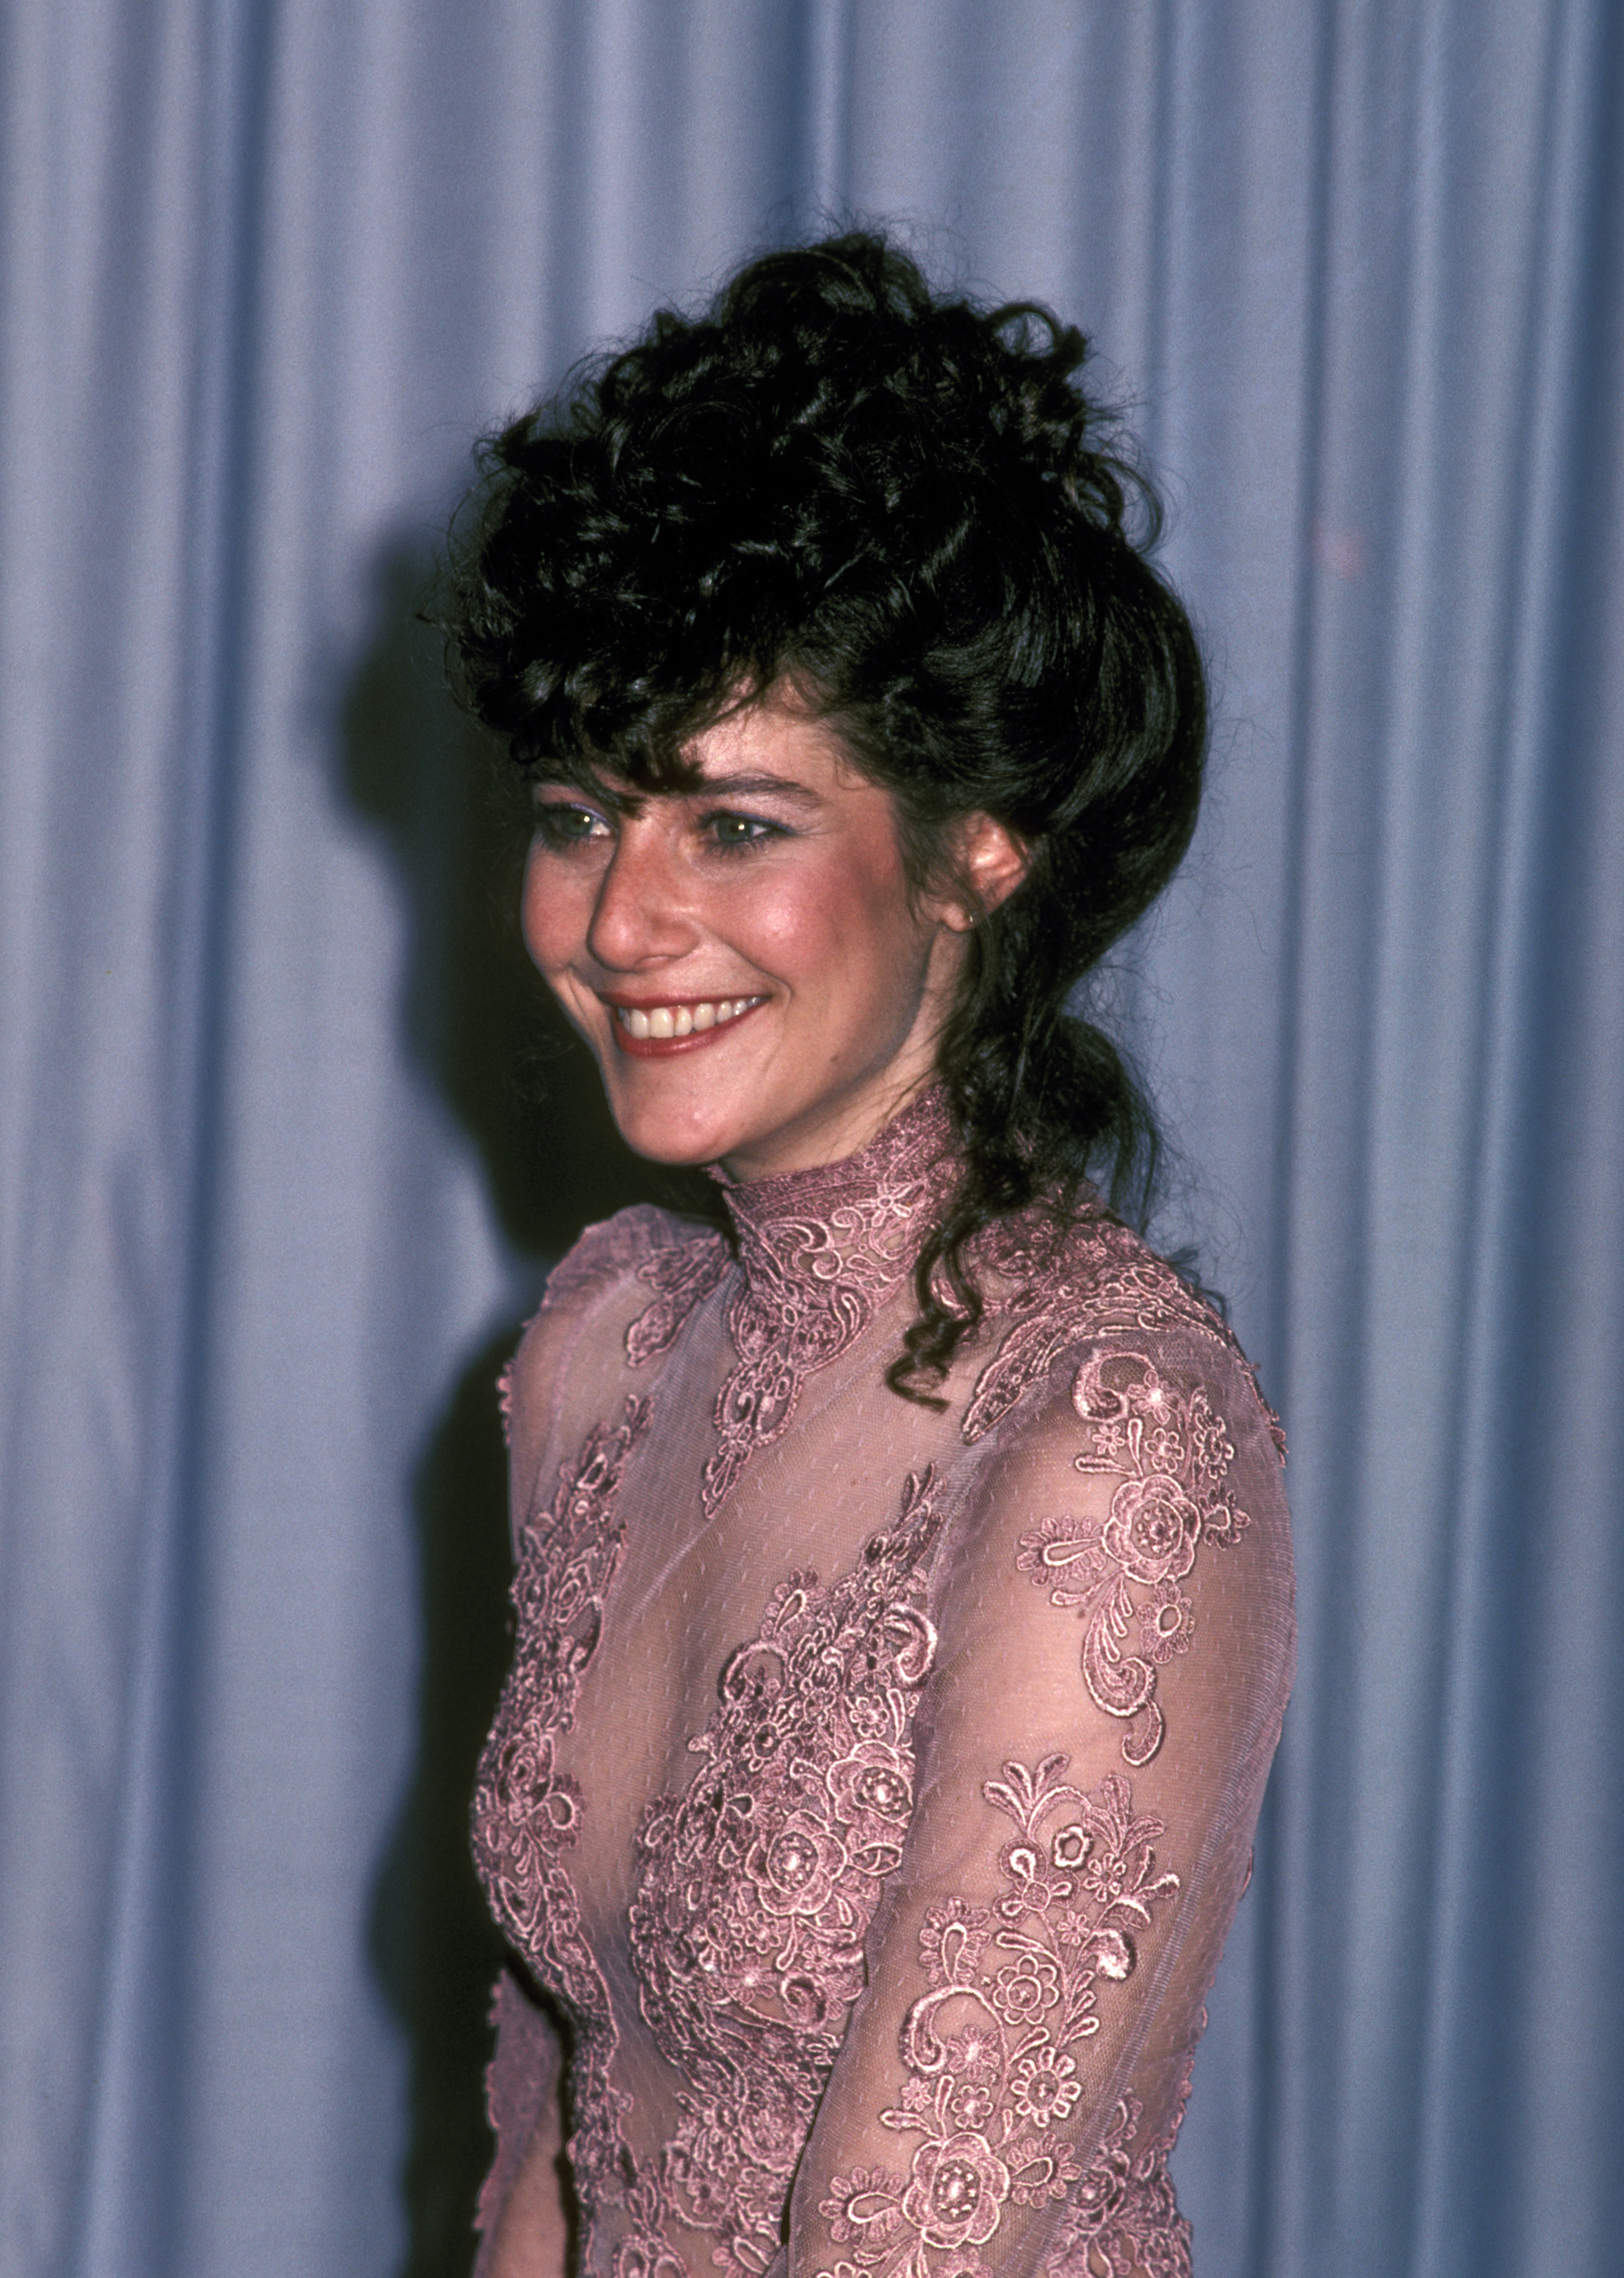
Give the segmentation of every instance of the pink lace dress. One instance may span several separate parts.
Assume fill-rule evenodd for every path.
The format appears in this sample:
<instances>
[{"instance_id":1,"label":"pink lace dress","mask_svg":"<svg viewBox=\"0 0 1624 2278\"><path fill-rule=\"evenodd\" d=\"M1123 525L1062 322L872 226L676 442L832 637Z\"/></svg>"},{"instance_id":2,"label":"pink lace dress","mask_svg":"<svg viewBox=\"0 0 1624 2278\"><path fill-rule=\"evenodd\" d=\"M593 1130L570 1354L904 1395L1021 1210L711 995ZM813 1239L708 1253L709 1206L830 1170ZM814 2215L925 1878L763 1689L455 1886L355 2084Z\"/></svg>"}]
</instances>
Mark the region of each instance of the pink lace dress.
<instances>
[{"instance_id":1,"label":"pink lace dress","mask_svg":"<svg viewBox=\"0 0 1624 2278\"><path fill-rule=\"evenodd\" d=\"M475 1809L476 1856L497 1921L568 2023L568 2145L588 2270L629 2278L788 2270L850 2278L975 2278L985 2270L1116 2278L1189 2270L1188 2236L1166 2174L1208 1986L1239 1896L1292 1669L1292 1573L1277 1428L1224 1326L1132 1235L1097 1213L1058 1227L1038 1213L997 1230L979 1253L988 1316L934 1410L900 1400L882 1380L912 1314L911 1260L954 1175L940 1097L928 1094L849 1161L728 1190L737 1242L644 1208L590 1230L554 1273L510 1375L517 1548L515 1659L483 1762ZM549 2031L513 1978L500 1987L490 2098L500 2150L481 2205L488 2244L547 2088Z\"/></svg>"}]
</instances>

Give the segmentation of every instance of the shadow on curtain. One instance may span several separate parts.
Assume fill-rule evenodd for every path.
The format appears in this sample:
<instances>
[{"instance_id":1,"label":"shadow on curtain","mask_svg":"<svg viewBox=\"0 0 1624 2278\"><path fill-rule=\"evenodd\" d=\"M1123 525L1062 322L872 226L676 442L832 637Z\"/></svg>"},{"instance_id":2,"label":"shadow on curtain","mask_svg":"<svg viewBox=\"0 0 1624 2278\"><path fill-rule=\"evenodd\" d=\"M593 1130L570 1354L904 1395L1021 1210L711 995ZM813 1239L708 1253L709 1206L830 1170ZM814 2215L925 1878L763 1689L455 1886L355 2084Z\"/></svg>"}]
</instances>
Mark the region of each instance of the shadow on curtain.
<instances>
[{"instance_id":1,"label":"shadow on curtain","mask_svg":"<svg viewBox=\"0 0 1624 2278\"><path fill-rule=\"evenodd\" d=\"M518 898L529 827L530 791L497 745L456 707L446 688L438 635L423 620L435 571L431 555L409 547L386 555L376 580L377 628L342 700L340 795L381 834L410 916L402 1014L408 1049L477 1147L506 1241L540 1272L588 1224L637 1201L704 1206L704 1183L651 1166L627 1150L609 1116L594 1064L533 970L518 934ZM482 2098L489 1993L505 1952L471 1869L467 1816L477 1761L511 1652L506 1464L495 1381L518 1339L522 1311L492 1331L458 1380L412 1480L412 1506L423 1636L416 1763L373 1889L369 1941L372 1964L410 2044L410 2137L403 2178L411 2241L400 2278L451 2278L472 2261L472 2205L492 2149Z\"/></svg>"}]
</instances>

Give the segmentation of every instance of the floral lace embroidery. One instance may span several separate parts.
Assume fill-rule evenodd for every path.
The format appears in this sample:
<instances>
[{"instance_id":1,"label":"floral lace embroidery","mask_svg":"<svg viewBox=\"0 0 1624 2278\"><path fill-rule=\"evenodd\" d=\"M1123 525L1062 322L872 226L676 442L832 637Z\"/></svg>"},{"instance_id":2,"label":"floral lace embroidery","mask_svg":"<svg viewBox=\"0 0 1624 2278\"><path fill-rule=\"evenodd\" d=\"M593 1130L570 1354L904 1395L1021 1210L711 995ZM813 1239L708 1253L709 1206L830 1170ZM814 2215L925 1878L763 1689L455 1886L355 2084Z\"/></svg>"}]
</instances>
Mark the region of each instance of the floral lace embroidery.
<instances>
[{"instance_id":1,"label":"floral lace embroidery","mask_svg":"<svg viewBox=\"0 0 1624 2278\"><path fill-rule=\"evenodd\" d=\"M572 1727L583 1674L599 1641L604 1599L618 1565L625 1533L617 1504L626 1464L649 1427L649 1403L629 1400L618 1426L595 1426L574 1464L562 1465L552 1503L524 1524L512 1594L520 1644L481 1761L472 1814L474 1855L492 1910L541 1984L558 1999L573 2024L572 2094L580 2125L568 2149L583 2207L632 2184L636 2176L618 2129L625 2099L606 2077L618 2037L607 1988L583 1930L575 1888L560 1861L578 1835L581 1794L576 1780L555 1770L556 1738Z\"/></svg>"},{"instance_id":2,"label":"floral lace embroidery","mask_svg":"<svg viewBox=\"0 0 1624 2278\"><path fill-rule=\"evenodd\" d=\"M511 1358L500 1371L496 1381L498 1404L504 1444L511 1448L514 1388L514 1363Z\"/></svg>"},{"instance_id":3,"label":"floral lace embroidery","mask_svg":"<svg viewBox=\"0 0 1624 2278\"><path fill-rule=\"evenodd\" d=\"M1190 2225L1178 2211L1167 2165L1188 2093L1188 2068L1172 2121L1167 2130L1140 2150L1134 2143L1142 2107L1131 2093L1119 2099L1085 2175L1072 2193L1063 2215L1060 2234L1043 2267L1046 2278L1192 2278Z\"/></svg>"},{"instance_id":4,"label":"floral lace embroidery","mask_svg":"<svg viewBox=\"0 0 1624 2278\"><path fill-rule=\"evenodd\" d=\"M897 1865L913 1802L912 1724L917 1697L934 1659L936 1635L925 1610L927 1562L940 1530L928 1474L908 1479L896 1525L870 1541L858 1566L826 1588L810 1573L794 1574L774 1592L758 1637L732 1654L721 1672L720 1707L690 1748L703 1761L684 1794L652 1802L639 1831L640 1883L629 1928L643 2012L662 2052L691 2084L661 2170L671 2208L688 2228L713 2234L714 2265L753 2278L776 2253L789 2185L865 1974L863 1941L885 1879Z\"/></svg>"},{"instance_id":5,"label":"floral lace embroidery","mask_svg":"<svg viewBox=\"0 0 1624 2278\"><path fill-rule=\"evenodd\" d=\"M977 1263L989 1267L1014 1288L995 1311L1006 1326L995 1357L980 1372L961 1428L971 1444L989 1432L1033 1384L1081 1340L1189 1328L1223 1348L1239 1363L1258 1399L1277 1450L1284 1457L1286 1444L1277 1418L1263 1399L1250 1364L1224 1321L1129 1229L1102 1215L1065 1229L1025 1218L991 1227L977 1248Z\"/></svg>"},{"instance_id":6,"label":"floral lace embroidery","mask_svg":"<svg viewBox=\"0 0 1624 2278\"><path fill-rule=\"evenodd\" d=\"M1034 2207L1067 2200L1069 2223L1079 2222L1102 2166L1098 2156L1086 2175L1064 2131L1085 2090L1077 2072L1080 2046L1099 2030L1096 1986L1125 1984L1138 1966L1133 1937L1150 1927L1156 1907L1178 1892L1178 1877L1156 1871L1153 1843L1166 1831L1155 1815L1134 1816L1130 1783L1112 1773L1090 1793L1064 1781L1069 1757L1056 1753L1033 1768L1010 1762L982 1793L1017 1830L1000 1854L1003 1892L989 1907L955 1898L926 1912L918 1945L928 1990L908 2011L901 2043L908 2075L897 2104L880 2114L885 2127L919 2137L907 2176L869 2168L835 2177L820 2206L836 2245L849 2245L857 2270L885 2278L964 2278L985 2268L979 2251L995 2234L1009 2203Z\"/></svg>"},{"instance_id":7,"label":"floral lace embroidery","mask_svg":"<svg viewBox=\"0 0 1624 2278\"><path fill-rule=\"evenodd\" d=\"M1103 1522L1068 1514L1047 1519L1022 1536L1016 1565L1059 1607L1079 1607L1084 1628L1080 1665L1092 1699L1106 1715L1130 1721L1121 1744L1124 1761L1140 1767L1160 1748L1165 1723L1155 1696L1159 1668L1188 1648L1195 1629L1195 1611L1179 1585L1193 1569L1200 1545L1233 1546L1251 1523L1224 1484L1235 1452L1224 1422L1201 1386L1186 1396L1168 1384L1144 1354L1122 1351L1094 1356L1079 1371L1072 1389L1073 1404L1091 1428L1088 1451L1074 1459L1078 1471L1119 1479Z\"/></svg>"},{"instance_id":8,"label":"floral lace embroidery","mask_svg":"<svg viewBox=\"0 0 1624 2278\"><path fill-rule=\"evenodd\" d=\"M939 1093L933 1090L896 1118L863 1153L835 1166L766 1179L726 1192L737 1232L744 1283L728 1309L727 1328L740 1361L722 1385L714 1410L719 1442L702 1474L702 1500L709 1514L728 1495L754 1451L777 1441L792 1421L804 1378L834 1361L863 1333L881 1300L909 1273L920 1245L922 1225L942 1206L958 1173L947 1148L947 1115Z\"/></svg>"},{"instance_id":9,"label":"floral lace embroidery","mask_svg":"<svg viewBox=\"0 0 1624 2278\"><path fill-rule=\"evenodd\" d=\"M628 1350L635 1365L666 1349L678 1334L690 1310L720 1278L727 1264L727 1246L719 1235L683 1240L657 1239L673 1223L666 1214L640 1204L585 1229L568 1252L550 1269L538 1311L545 1314L605 1289L636 1262L641 1278L652 1280L663 1295L627 1332ZM504 1442L511 1447L515 1361L510 1358L496 1380ZM647 1349L632 1350L633 1339L641 1333ZM651 1240L659 1242L652 1257L647 1255ZM695 1284L692 1296L686 1295L685 1281Z\"/></svg>"},{"instance_id":10,"label":"floral lace embroidery","mask_svg":"<svg viewBox=\"0 0 1624 2278\"><path fill-rule=\"evenodd\" d=\"M640 1265L637 1276L659 1293L654 1301L628 1326L624 1345L630 1365L640 1366L668 1349L679 1335L689 1317L724 1277L729 1262L728 1245L721 1234L712 1233L662 1245Z\"/></svg>"},{"instance_id":11,"label":"floral lace embroidery","mask_svg":"<svg viewBox=\"0 0 1624 2278\"><path fill-rule=\"evenodd\" d=\"M606 1289L646 1256L652 1245L668 1243L674 1220L668 1213L644 1204L622 1210L608 1219L587 1227L562 1258L549 1272L542 1296L541 1311L545 1312Z\"/></svg>"}]
</instances>

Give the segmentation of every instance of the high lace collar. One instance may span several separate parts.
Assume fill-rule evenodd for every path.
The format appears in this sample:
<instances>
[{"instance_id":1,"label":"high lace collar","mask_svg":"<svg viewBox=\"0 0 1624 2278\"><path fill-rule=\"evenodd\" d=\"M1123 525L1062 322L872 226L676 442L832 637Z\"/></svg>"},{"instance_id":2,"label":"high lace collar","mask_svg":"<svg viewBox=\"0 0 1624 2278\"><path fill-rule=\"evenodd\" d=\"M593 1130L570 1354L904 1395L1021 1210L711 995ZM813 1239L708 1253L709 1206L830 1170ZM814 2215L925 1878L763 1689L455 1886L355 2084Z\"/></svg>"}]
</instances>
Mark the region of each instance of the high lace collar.
<instances>
[{"instance_id":1,"label":"high lace collar","mask_svg":"<svg viewBox=\"0 0 1624 2278\"><path fill-rule=\"evenodd\" d=\"M872 1295L910 1272L931 1225L940 1217L961 1173L943 1088L936 1083L911 1103L861 1150L835 1162L733 1185L717 1175L736 1235L738 1257L752 1296L771 1305L789 1303L856 1284Z\"/></svg>"}]
</instances>

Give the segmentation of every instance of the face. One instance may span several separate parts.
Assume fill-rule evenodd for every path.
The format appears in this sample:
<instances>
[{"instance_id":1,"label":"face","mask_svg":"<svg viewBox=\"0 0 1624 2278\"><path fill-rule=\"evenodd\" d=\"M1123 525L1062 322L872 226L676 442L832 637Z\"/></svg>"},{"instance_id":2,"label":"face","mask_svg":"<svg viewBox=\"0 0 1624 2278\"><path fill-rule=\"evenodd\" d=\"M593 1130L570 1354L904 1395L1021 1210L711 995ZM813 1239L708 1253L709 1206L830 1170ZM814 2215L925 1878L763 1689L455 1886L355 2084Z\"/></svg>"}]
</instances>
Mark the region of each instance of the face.
<instances>
[{"instance_id":1,"label":"face","mask_svg":"<svg viewBox=\"0 0 1624 2278\"><path fill-rule=\"evenodd\" d=\"M596 1057L619 1128L638 1153L671 1165L719 1162L737 1180L831 1162L863 1146L933 1074L935 1041L962 967L970 915L961 900L909 896L890 794L855 772L829 727L771 698L701 732L685 750L704 778L696 791L614 800L610 780L597 797L560 783L538 786L538 822L525 875L522 929L530 954Z\"/></svg>"}]
</instances>

